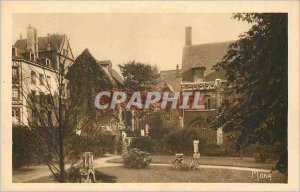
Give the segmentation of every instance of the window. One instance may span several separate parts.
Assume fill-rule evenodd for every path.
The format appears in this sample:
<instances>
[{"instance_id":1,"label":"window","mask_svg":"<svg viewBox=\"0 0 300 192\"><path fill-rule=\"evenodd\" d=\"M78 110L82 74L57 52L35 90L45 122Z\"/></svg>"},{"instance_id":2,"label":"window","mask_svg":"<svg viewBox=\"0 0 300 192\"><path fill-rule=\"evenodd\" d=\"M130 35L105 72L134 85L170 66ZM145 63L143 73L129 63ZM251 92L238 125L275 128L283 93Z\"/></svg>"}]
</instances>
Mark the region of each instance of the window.
<instances>
[{"instance_id":1,"label":"window","mask_svg":"<svg viewBox=\"0 0 300 192\"><path fill-rule=\"evenodd\" d=\"M20 124L21 120L20 112L20 108L13 107L12 110L12 123L15 124Z\"/></svg>"},{"instance_id":2,"label":"window","mask_svg":"<svg viewBox=\"0 0 300 192\"><path fill-rule=\"evenodd\" d=\"M50 89L51 87L51 77L49 76L47 76L47 84L49 87Z\"/></svg>"},{"instance_id":3,"label":"window","mask_svg":"<svg viewBox=\"0 0 300 192\"><path fill-rule=\"evenodd\" d=\"M31 98L32 102L35 102L36 100L36 91L32 90L31 93Z\"/></svg>"},{"instance_id":4,"label":"window","mask_svg":"<svg viewBox=\"0 0 300 192\"><path fill-rule=\"evenodd\" d=\"M211 103L209 98L207 101L207 109L210 109L211 107Z\"/></svg>"},{"instance_id":5,"label":"window","mask_svg":"<svg viewBox=\"0 0 300 192\"><path fill-rule=\"evenodd\" d=\"M40 92L40 103L41 105L45 104L45 99L46 101L45 97L45 94L42 92Z\"/></svg>"},{"instance_id":6,"label":"window","mask_svg":"<svg viewBox=\"0 0 300 192\"><path fill-rule=\"evenodd\" d=\"M38 118L37 117L37 111L33 109L32 109L31 113L31 117L34 119Z\"/></svg>"},{"instance_id":7,"label":"window","mask_svg":"<svg viewBox=\"0 0 300 192\"><path fill-rule=\"evenodd\" d=\"M12 93L12 100L17 101L20 99L20 93L18 88L13 88Z\"/></svg>"},{"instance_id":8,"label":"window","mask_svg":"<svg viewBox=\"0 0 300 192\"><path fill-rule=\"evenodd\" d=\"M43 74L39 74L39 77L40 85L44 85L44 75Z\"/></svg>"},{"instance_id":9,"label":"window","mask_svg":"<svg viewBox=\"0 0 300 192\"><path fill-rule=\"evenodd\" d=\"M205 98L205 109L211 109L211 97L208 95L206 95Z\"/></svg>"},{"instance_id":10,"label":"window","mask_svg":"<svg viewBox=\"0 0 300 192\"><path fill-rule=\"evenodd\" d=\"M36 84L36 73L33 71L31 71L31 80L32 84Z\"/></svg>"},{"instance_id":11,"label":"window","mask_svg":"<svg viewBox=\"0 0 300 192\"><path fill-rule=\"evenodd\" d=\"M47 104L51 104L52 103L52 99L50 94L48 94L44 97L46 97L45 101L46 100L45 102L47 102Z\"/></svg>"},{"instance_id":12,"label":"window","mask_svg":"<svg viewBox=\"0 0 300 192\"><path fill-rule=\"evenodd\" d=\"M46 66L49 67L50 67L51 61L48 59L46 59Z\"/></svg>"},{"instance_id":13,"label":"window","mask_svg":"<svg viewBox=\"0 0 300 192\"><path fill-rule=\"evenodd\" d=\"M18 83L19 81L19 67L15 66L13 66L12 69L12 83Z\"/></svg>"},{"instance_id":14,"label":"window","mask_svg":"<svg viewBox=\"0 0 300 192\"><path fill-rule=\"evenodd\" d=\"M66 56L67 56L68 52L68 50L67 49L63 49L63 55Z\"/></svg>"},{"instance_id":15,"label":"window","mask_svg":"<svg viewBox=\"0 0 300 192\"><path fill-rule=\"evenodd\" d=\"M31 61L35 61L35 57L34 53L30 52L29 55L30 55L30 59Z\"/></svg>"},{"instance_id":16,"label":"window","mask_svg":"<svg viewBox=\"0 0 300 192\"><path fill-rule=\"evenodd\" d=\"M52 125L52 112L51 111L47 111L47 117L49 126L50 125Z\"/></svg>"},{"instance_id":17,"label":"window","mask_svg":"<svg viewBox=\"0 0 300 192\"><path fill-rule=\"evenodd\" d=\"M12 49L12 56L15 57L17 56L17 50L14 46Z\"/></svg>"}]
</instances>

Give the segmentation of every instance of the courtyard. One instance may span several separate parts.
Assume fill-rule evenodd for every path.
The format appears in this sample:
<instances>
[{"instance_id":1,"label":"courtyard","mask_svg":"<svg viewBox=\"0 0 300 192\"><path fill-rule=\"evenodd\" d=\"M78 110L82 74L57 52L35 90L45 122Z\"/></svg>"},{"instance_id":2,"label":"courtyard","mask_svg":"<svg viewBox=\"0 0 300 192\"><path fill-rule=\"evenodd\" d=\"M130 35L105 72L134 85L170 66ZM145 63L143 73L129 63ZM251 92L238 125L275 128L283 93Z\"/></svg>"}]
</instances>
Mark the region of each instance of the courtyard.
<instances>
[{"instance_id":1,"label":"courtyard","mask_svg":"<svg viewBox=\"0 0 300 192\"><path fill-rule=\"evenodd\" d=\"M274 167L275 163L256 163L253 158L245 158L241 159L236 157L206 157L204 156L199 159L200 165L199 171L181 171L172 169L170 161L174 160L174 156L150 156L153 162L145 169L129 169L122 166L122 158L119 156L106 156L108 157L99 158L94 161L95 165L95 170L97 182L102 183L167 183L171 182L176 183L238 183L287 183L287 176L278 172L277 170L271 171ZM51 174L45 166L33 166L27 168L25 167L13 173L13 182L39 183L56 183ZM192 160L193 158L187 155L183 160Z\"/></svg>"}]
</instances>

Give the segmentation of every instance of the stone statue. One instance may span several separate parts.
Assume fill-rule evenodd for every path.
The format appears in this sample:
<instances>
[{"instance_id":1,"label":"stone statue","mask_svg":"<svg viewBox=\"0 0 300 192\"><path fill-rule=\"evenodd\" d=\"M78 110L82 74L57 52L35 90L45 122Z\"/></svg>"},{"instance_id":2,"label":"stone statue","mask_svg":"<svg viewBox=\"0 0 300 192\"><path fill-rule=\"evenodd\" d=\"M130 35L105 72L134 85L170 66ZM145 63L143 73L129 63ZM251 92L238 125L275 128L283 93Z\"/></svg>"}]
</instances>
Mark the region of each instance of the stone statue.
<instances>
[{"instance_id":1,"label":"stone statue","mask_svg":"<svg viewBox=\"0 0 300 192\"><path fill-rule=\"evenodd\" d=\"M199 147L199 140L195 140L193 141L194 149L194 153L193 157L196 158L200 158Z\"/></svg>"},{"instance_id":2,"label":"stone statue","mask_svg":"<svg viewBox=\"0 0 300 192\"><path fill-rule=\"evenodd\" d=\"M127 135L128 134L124 131L122 131L122 142L124 143L126 139Z\"/></svg>"},{"instance_id":3,"label":"stone statue","mask_svg":"<svg viewBox=\"0 0 300 192\"><path fill-rule=\"evenodd\" d=\"M145 126L145 131L147 137L149 134L149 127L147 123Z\"/></svg>"},{"instance_id":4,"label":"stone statue","mask_svg":"<svg viewBox=\"0 0 300 192\"><path fill-rule=\"evenodd\" d=\"M93 153L91 152L83 152L82 156L81 154L81 159L82 161L80 169L79 168L80 174L80 182L83 183L95 183L96 181L94 167L93 157Z\"/></svg>"}]
</instances>

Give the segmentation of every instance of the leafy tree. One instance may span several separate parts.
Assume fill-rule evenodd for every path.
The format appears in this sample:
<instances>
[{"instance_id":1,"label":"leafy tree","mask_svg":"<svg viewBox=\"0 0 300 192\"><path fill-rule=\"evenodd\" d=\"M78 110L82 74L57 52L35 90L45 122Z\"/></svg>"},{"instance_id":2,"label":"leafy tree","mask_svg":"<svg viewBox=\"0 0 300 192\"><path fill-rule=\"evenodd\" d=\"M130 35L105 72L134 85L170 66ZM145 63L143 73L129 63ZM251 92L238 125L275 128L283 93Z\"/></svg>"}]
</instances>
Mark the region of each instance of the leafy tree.
<instances>
[{"instance_id":1,"label":"leafy tree","mask_svg":"<svg viewBox=\"0 0 300 192\"><path fill-rule=\"evenodd\" d=\"M156 66L153 66L139 62L133 61L131 61L119 66L122 74L124 78L124 83L123 88L130 93L137 91L141 92L142 98L143 101L144 99L147 91L151 91L158 90L158 86L159 80L160 75ZM134 114L139 118L140 118L150 113L142 111L138 111ZM128 125L131 125L131 122L130 117L131 119L133 115L132 113L128 115L128 113L124 115L128 118L125 118ZM151 114L151 106L150 108L150 112Z\"/></svg>"},{"instance_id":2,"label":"leafy tree","mask_svg":"<svg viewBox=\"0 0 300 192\"><path fill-rule=\"evenodd\" d=\"M132 61L119 66L122 74L124 78L124 88L130 91L149 91L154 90L156 89L159 82L159 74L158 70L156 66L152 66L148 64L144 64L139 62L133 61Z\"/></svg>"},{"instance_id":3,"label":"leafy tree","mask_svg":"<svg viewBox=\"0 0 300 192\"><path fill-rule=\"evenodd\" d=\"M252 142L257 141L261 144L280 142L282 151L279 163L281 167L287 167L287 118L288 96L288 44L287 27L288 15L283 13L241 13L232 15L235 18L253 24L250 30L242 34L239 40L231 44L227 53L222 60L213 67L217 70L222 69L226 71L229 94L228 98L223 104L216 119L212 124L216 127L224 126L225 131L240 130L241 134L238 142L243 146L250 144Z\"/></svg>"}]
</instances>

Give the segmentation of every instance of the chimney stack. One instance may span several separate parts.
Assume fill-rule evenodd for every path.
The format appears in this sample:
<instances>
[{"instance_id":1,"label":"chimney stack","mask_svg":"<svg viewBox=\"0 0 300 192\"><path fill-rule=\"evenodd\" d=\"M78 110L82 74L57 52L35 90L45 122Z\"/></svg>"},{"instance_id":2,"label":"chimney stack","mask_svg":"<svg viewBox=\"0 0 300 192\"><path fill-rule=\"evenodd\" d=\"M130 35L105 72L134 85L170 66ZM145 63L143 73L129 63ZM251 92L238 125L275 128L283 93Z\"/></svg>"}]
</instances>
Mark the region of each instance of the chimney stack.
<instances>
[{"instance_id":1,"label":"chimney stack","mask_svg":"<svg viewBox=\"0 0 300 192\"><path fill-rule=\"evenodd\" d=\"M191 46L192 44L192 28L193 27L189 26L185 28L185 46Z\"/></svg>"},{"instance_id":2,"label":"chimney stack","mask_svg":"<svg viewBox=\"0 0 300 192\"><path fill-rule=\"evenodd\" d=\"M29 26L27 29L27 50L32 52L35 56L36 57L38 57L38 39L37 30L33 27L30 25Z\"/></svg>"}]
</instances>

